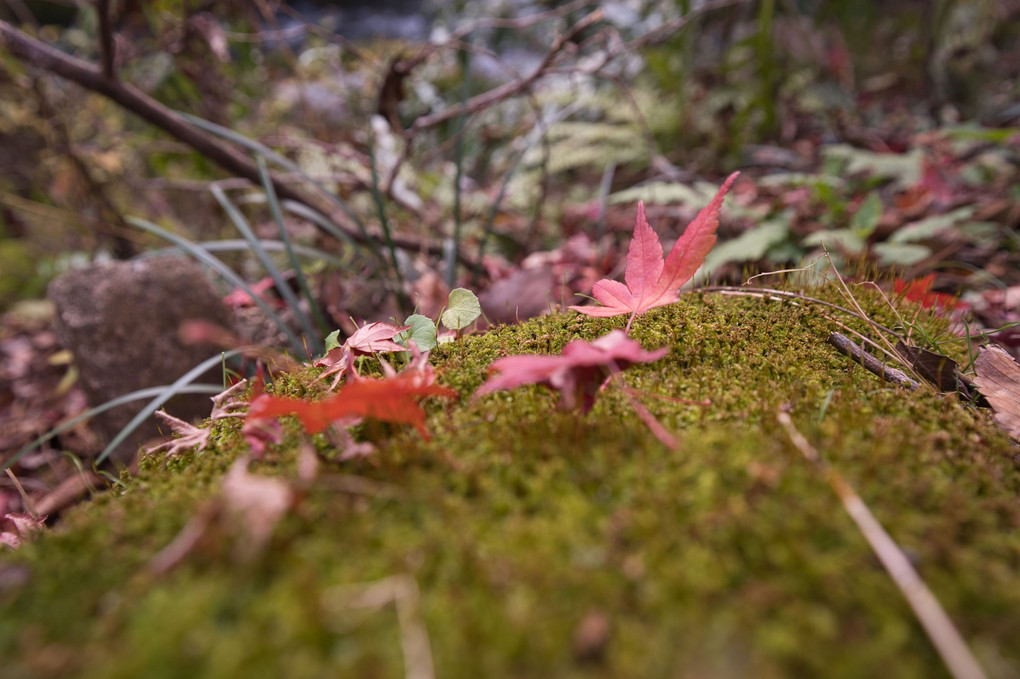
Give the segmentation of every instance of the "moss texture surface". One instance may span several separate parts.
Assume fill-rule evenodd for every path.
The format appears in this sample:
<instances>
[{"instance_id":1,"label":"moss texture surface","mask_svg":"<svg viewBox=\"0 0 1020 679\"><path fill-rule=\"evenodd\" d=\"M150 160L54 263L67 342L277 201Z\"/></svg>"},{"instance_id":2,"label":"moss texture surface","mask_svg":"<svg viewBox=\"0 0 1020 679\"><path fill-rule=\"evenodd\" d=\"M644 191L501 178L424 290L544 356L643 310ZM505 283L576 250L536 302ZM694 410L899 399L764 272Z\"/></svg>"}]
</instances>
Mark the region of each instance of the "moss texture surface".
<instances>
[{"instance_id":1,"label":"moss texture surface","mask_svg":"<svg viewBox=\"0 0 1020 679\"><path fill-rule=\"evenodd\" d=\"M413 642L425 630L438 677L939 677L947 674L916 619L820 474L799 455L775 420L778 408L788 405L796 425L852 485L914 562L993 678L1020 674L1020 476L1013 446L984 413L926 389L911 393L883 383L829 348L824 339L836 327L822 307L695 294L636 319L631 335L647 349L671 346L666 359L627 370L627 383L636 390L712 404L699 407L645 398L645 405L683 441L679 451L668 451L649 433L620 389L610 386L587 416L557 412L556 397L535 386L470 400L492 359L511 353L554 353L573 338L594 339L627 321L560 314L445 345L432 355L441 382L463 394L460 403L429 402L429 443L408 429L369 425L362 432L381 447L370 459L323 462L260 556L241 559L244 532L224 520L171 572L154 576L146 564L218 495L223 474L245 449L237 421L218 422L210 449L173 460L149 459L127 485L74 510L57 528L16 552L0 552L0 674L4 677L399 677L422 666ZM250 468L256 474L295 480L301 428L289 422L287 440ZM398 584L399 604L388 603L381 583ZM311 441L330 458L322 436Z\"/></svg>"}]
</instances>

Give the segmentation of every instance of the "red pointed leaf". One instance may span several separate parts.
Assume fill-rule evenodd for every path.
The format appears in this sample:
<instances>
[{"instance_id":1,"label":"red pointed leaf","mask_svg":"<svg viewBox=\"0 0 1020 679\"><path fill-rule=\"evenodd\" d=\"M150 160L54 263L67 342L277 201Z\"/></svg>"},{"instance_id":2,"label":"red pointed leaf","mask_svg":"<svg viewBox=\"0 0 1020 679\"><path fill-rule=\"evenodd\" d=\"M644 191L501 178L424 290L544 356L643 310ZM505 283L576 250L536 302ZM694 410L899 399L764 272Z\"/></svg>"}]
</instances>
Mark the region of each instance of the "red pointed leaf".
<instances>
[{"instance_id":1,"label":"red pointed leaf","mask_svg":"<svg viewBox=\"0 0 1020 679\"><path fill-rule=\"evenodd\" d=\"M719 214L724 197L739 174L734 172L727 178L709 205L702 209L677 241L667 257L657 291L661 294L667 294L675 291L692 278L717 240L716 231L719 221Z\"/></svg>"},{"instance_id":2,"label":"red pointed leaf","mask_svg":"<svg viewBox=\"0 0 1020 679\"><path fill-rule=\"evenodd\" d=\"M643 202L639 202L634 234L628 252L625 278L626 286L639 307L649 296L654 294L654 287L662 272L663 266L663 252L659 238L647 222Z\"/></svg>"},{"instance_id":3,"label":"red pointed leaf","mask_svg":"<svg viewBox=\"0 0 1020 679\"><path fill-rule=\"evenodd\" d=\"M382 380L365 378L348 384L337 394L318 401L309 401L264 395L254 400L251 404L248 417L255 420L292 414L298 417L308 432L317 433L326 429L333 421L350 416L366 417L383 421L415 426L425 439L429 438L425 425L425 414L417 401L428 396L456 397L458 393L446 387L421 384L418 376L409 373Z\"/></svg>"},{"instance_id":4,"label":"red pointed leaf","mask_svg":"<svg viewBox=\"0 0 1020 679\"><path fill-rule=\"evenodd\" d=\"M712 201L700 211L663 262L660 240L646 221L643 203L639 203L634 233L628 252L625 279L626 285L607 279L600 280L593 287L593 295L603 306L571 306L572 309L591 316L606 317L627 313L636 314L679 300L678 289L694 275L715 243L720 209L724 197L739 173L733 173L725 181Z\"/></svg>"},{"instance_id":5,"label":"red pointed leaf","mask_svg":"<svg viewBox=\"0 0 1020 679\"><path fill-rule=\"evenodd\" d=\"M380 322L374 322L361 327L347 339L343 346L355 354L368 354L382 352L407 351L405 347L393 341L393 337L404 330L408 330L411 326L395 326Z\"/></svg>"},{"instance_id":6,"label":"red pointed leaf","mask_svg":"<svg viewBox=\"0 0 1020 679\"><path fill-rule=\"evenodd\" d=\"M598 388L613 367L621 371L633 363L645 363L661 359L668 351L668 347L649 352L643 350L638 342L629 339L623 331L615 330L591 343L576 340L566 345L560 355L525 355L511 356L496 360L490 366L490 371L500 373L490 378L475 393L476 397L499 390L511 389L526 384L543 384L550 388L561 392L560 407L568 411L578 405L577 400L581 398L582 411L587 412L593 405Z\"/></svg>"}]
</instances>

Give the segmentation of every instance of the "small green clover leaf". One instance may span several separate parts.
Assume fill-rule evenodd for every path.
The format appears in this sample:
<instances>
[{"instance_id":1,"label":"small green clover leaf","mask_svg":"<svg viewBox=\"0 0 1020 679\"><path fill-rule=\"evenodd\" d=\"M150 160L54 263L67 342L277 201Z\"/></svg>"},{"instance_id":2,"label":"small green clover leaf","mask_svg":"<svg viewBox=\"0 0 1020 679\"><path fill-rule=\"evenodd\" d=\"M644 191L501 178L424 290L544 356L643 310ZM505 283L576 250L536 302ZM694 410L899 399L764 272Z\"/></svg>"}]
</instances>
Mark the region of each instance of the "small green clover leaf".
<instances>
[{"instance_id":1,"label":"small green clover leaf","mask_svg":"<svg viewBox=\"0 0 1020 679\"><path fill-rule=\"evenodd\" d=\"M432 350L436 345L437 328L435 324L429 317L419 314L413 314L404 321L404 325L412 326L408 329L395 336L394 341L404 346L408 346L408 341L413 341L421 352Z\"/></svg>"},{"instance_id":2,"label":"small green clover leaf","mask_svg":"<svg viewBox=\"0 0 1020 679\"><path fill-rule=\"evenodd\" d=\"M448 307L441 316L441 321L443 325L452 330L459 331L471 324L481 315L481 309L478 299L474 293L464 288L458 288L450 291Z\"/></svg>"},{"instance_id":3,"label":"small green clover leaf","mask_svg":"<svg viewBox=\"0 0 1020 679\"><path fill-rule=\"evenodd\" d=\"M338 339L340 330L335 330L327 336L324 341L325 347L325 353L327 353L331 350L335 348L339 348L341 344Z\"/></svg>"}]
</instances>

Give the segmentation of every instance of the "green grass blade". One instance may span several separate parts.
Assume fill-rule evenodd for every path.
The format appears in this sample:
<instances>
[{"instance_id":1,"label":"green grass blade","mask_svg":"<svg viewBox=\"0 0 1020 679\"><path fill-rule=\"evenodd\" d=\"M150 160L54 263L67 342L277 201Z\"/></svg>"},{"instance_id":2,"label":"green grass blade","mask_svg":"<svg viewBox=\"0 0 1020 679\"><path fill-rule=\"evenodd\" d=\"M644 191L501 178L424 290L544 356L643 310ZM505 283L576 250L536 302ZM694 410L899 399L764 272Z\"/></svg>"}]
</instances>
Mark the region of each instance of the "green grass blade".
<instances>
[{"instance_id":1,"label":"green grass blade","mask_svg":"<svg viewBox=\"0 0 1020 679\"><path fill-rule=\"evenodd\" d=\"M463 174L464 156L464 131L466 119L466 115L462 114L456 117L454 133L456 139L455 146L454 220L453 242L449 259L447 263L447 285L450 290L454 289L456 284L456 273L462 237L462 224L463 220L461 200L461 186ZM458 55L462 75L461 106L466 108L466 103L470 95L471 85L470 52L463 48Z\"/></svg>"},{"instance_id":2,"label":"green grass blade","mask_svg":"<svg viewBox=\"0 0 1020 679\"><path fill-rule=\"evenodd\" d=\"M403 277L400 268L395 246L393 242L382 195L380 190L378 172L375 160L374 145L375 141L373 137L372 144L369 150L369 156L371 175L371 191L384 237L384 241L390 256L392 266L397 283L398 290L402 290Z\"/></svg>"},{"instance_id":3,"label":"green grass blade","mask_svg":"<svg viewBox=\"0 0 1020 679\"><path fill-rule=\"evenodd\" d=\"M284 243L291 267L294 271L300 288L308 303L317 325L319 332L316 336L316 354L320 350L318 338L327 334L330 330L322 315L317 301L311 291L287 232L283 217L281 206L275 191L264 157L257 156L256 161L271 213L280 233L280 239Z\"/></svg>"},{"instance_id":4,"label":"green grass blade","mask_svg":"<svg viewBox=\"0 0 1020 679\"><path fill-rule=\"evenodd\" d=\"M287 325L260 296L253 292L245 281L221 261L186 239L170 232L157 225L142 219L134 217L126 217L127 223L175 244L194 258L220 275L232 285L245 291L253 301L286 336L297 357L305 353L305 348L300 340Z\"/></svg>"},{"instance_id":5,"label":"green grass blade","mask_svg":"<svg viewBox=\"0 0 1020 679\"><path fill-rule=\"evenodd\" d=\"M216 252L250 252L250 244L245 239L222 239L222 240L194 243L195 247L211 253ZM321 261L334 268L342 268L347 266L347 262L321 249L299 244L290 244L295 254L311 259ZM182 248L175 246L143 252L132 259L141 260L156 258L170 254L184 252ZM271 252L286 252L286 247L284 243L278 240L266 239L259 239L259 245L265 250Z\"/></svg>"},{"instance_id":6,"label":"green grass blade","mask_svg":"<svg viewBox=\"0 0 1020 679\"><path fill-rule=\"evenodd\" d=\"M231 351L223 353L219 353L207 359L193 368L170 385L166 387L154 398L117 434L96 459L97 464L102 463L113 451L122 442L164 403L178 393L181 388L188 385L209 369L219 364L225 359L240 355L240 351Z\"/></svg>"},{"instance_id":7,"label":"green grass blade","mask_svg":"<svg viewBox=\"0 0 1020 679\"><path fill-rule=\"evenodd\" d=\"M304 204L290 200L285 200L281 202L281 206L285 211L308 220L333 237L357 250L360 246L347 233L340 229L327 217L320 212Z\"/></svg>"},{"instance_id":8,"label":"green grass blade","mask_svg":"<svg viewBox=\"0 0 1020 679\"><path fill-rule=\"evenodd\" d=\"M305 172L302 168L285 157L259 142L244 136L230 129L181 111L174 112L197 127L227 139L266 158L284 169L301 177L317 190L324 197L347 215L354 223L364 238L368 243L372 240L364 224L347 204L332 192Z\"/></svg>"},{"instance_id":9,"label":"green grass blade","mask_svg":"<svg viewBox=\"0 0 1020 679\"><path fill-rule=\"evenodd\" d=\"M211 191L216 199L227 213L230 219L246 241L251 245L252 252L260 262L274 282L282 298L292 310L308 340L312 345L312 353L317 355L321 352L320 333L313 326L308 316L301 307L298 299L267 252L259 246L258 240L246 218L217 184L211 184Z\"/></svg>"},{"instance_id":10,"label":"green grass blade","mask_svg":"<svg viewBox=\"0 0 1020 679\"><path fill-rule=\"evenodd\" d=\"M132 401L152 397L163 393L170 385L162 385L138 390L110 400L100 405L90 409L68 421L54 428L21 448L14 456L0 464L0 472L17 463L23 456L50 440L80 423L106 411ZM201 393L214 394L220 393L224 390L222 386L203 384L191 384L179 387L174 394L197 394Z\"/></svg>"}]
</instances>

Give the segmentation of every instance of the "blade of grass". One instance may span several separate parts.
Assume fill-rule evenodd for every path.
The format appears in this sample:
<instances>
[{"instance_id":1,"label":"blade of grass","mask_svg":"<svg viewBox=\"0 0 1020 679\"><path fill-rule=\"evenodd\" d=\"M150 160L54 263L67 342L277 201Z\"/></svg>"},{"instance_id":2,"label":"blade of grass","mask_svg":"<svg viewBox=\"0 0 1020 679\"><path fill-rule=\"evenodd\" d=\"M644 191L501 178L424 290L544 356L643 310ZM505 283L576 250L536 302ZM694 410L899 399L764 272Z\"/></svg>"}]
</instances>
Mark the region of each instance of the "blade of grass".
<instances>
[{"instance_id":1,"label":"blade of grass","mask_svg":"<svg viewBox=\"0 0 1020 679\"><path fill-rule=\"evenodd\" d=\"M317 332L308 316L301 307L298 299L267 252L259 246L258 240L246 218L220 187L214 183L210 186L212 194L227 213L231 221L244 238L251 246L251 250L273 280L276 287L283 299L292 310L308 340L311 344L313 355L321 353L321 333Z\"/></svg>"},{"instance_id":2,"label":"blade of grass","mask_svg":"<svg viewBox=\"0 0 1020 679\"><path fill-rule=\"evenodd\" d=\"M474 284L478 286L480 279L484 252L494 229L495 221L512 179L528 151L545 137L545 133L550 125L569 116L576 107L572 105L554 112L544 120L539 120L534 128L524 139L524 143L514 159L509 169L504 176L497 196L490 209L478 248L477 261L474 272Z\"/></svg>"},{"instance_id":3,"label":"blade of grass","mask_svg":"<svg viewBox=\"0 0 1020 679\"><path fill-rule=\"evenodd\" d=\"M223 353L219 353L207 359L193 368L164 389L143 408L114 438L104 449L96 459L97 464L102 463L113 451L121 443L150 416L157 410L169 399L180 392L181 388L188 385L208 370L228 358L239 355L240 351L230 351Z\"/></svg>"},{"instance_id":4,"label":"blade of grass","mask_svg":"<svg viewBox=\"0 0 1020 679\"><path fill-rule=\"evenodd\" d=\"M378 172L375 159L375 140L373 135L372 143L369 149L369 157L371 176L371 192L384 237L384 241L390 256L392 269L395 275L398 290L402 291L403 276L400 268L395 245L394 245L386 214L384 201L380 190Z\"/></svg>"},{"instance_id":5,"label":"blade of grass","mask_svg":"<svg viewBox=\"0 0 1020 679\"><path fill-rule=\"evenodd\" d=\"M329 329L322 315L317 301L311 291L286 229L280 203L277 197L265 160L261 155L255 157L272 216L280 232L280 239L284 244L291 266L294 271L300 288L311 310L319 331L315 338L323 337L328 334ZM315 346L319 346L318 338Z\"/></svg>"},{"instance_id":6,"label":"blade of grass","mask_svg":"<svg viewBox=\"0 0 1020 679\"><path fill-rule=\"evenodd\" d=\"M463 220L461 198L461 186L463 174L464 156L464 131L467 114L463 113L455 118L454 135L456 140L454 153L455 157L454 206L454 228L451 254L447 262L447 287L452 290L456 287L456 271L462 235L462 224ZM470 50L462 48L458 53L458 59L462 76L462 84L460 105L466 109L466 104L470 95L471 87ZM470 40L465 38L468 48L470 47Z\"/></svg>"},{"instance_id":7,"label":"blade of grass","mask_svg":"<svg viewBox=\"0 0 1020 679\"><path fill-rule=\"evenodd\" d=\"M611 161L605 166L599 189L599 205L595 228L595 232L596 240L601 240L605 233L605 227L607 212L609 195L611 191L613 178L615 174L616 166L615 162Z\"/></svg>"},{"instance_id":8,"label":"blade of grass","mask_svg":"<svg viewBox=\"0 0 1020 679\"><path fill-rule=\"evenodd\" d=\"M125 217L128 223L156 236L173 243L203 264L207 266L223 277L232 285L245 291L253 301L286 336L297 356L305 352L304 346L283 320L273 311L259 295L253 292L246 282L222 262L187 239L172 233L146 220L134 217Z\"/></svg>"},{"instance_id":9,"label":"blade of grass","mask_svg":"<svg viewBox=\"0 0 1020 679\"><path fill-rule=\"evenodd\" d=\"M261 143L238 133L230 129L181 111L174 112L192 124L202 129L225 138L257 154L262 156L288 171L296 174L304 179L324 197L343 212L356 226L361 234L368 243L372 240L364 224L343 200L309 175L295 163ZM378 256L374 250L368 249Z\"/></svg>"},{"instance_id":10,"label":"blade of grass","mask_svg":"<svg viewBox=\"0 0 1020 679\"><path fill-rule=\"evenodd\" d=\"M222 239L222 240L194 243L195 247L211 253L216 252L232 252L249 251L250 245L245 239ZM321 261L335 268L341 268L348 266L346 262L323 250L299 244L291 244L291 248L295 254L312 259ZM174 246L147 251L138 255L134 259L141 260L155 258L185 251L181 248ZM284 243L278 240L260 239L258 244L265 250L271 252L285 252L287 248Z\"/></svg>"},{"instance_id":11,"label":"blade of grass","mask_svg":"<svg viewBox=\"0 0 1020 679\"><path fill-rule=\"evenodd\" d=\"M473 275L473 282L476 287L479 285L483 260L483 255L494 229L496 219L512 178L531 145L529 144L520 150L503 179L498 193L489 211L481 239L478 248L477 262Z\"/></svg>"},{"instance_id":12,"label":"blade of grass","mask_svg":"<svg viewBox=\"0 0 1020 679\"><path fill-rule=\"evenodd\" d=\"M0 470L5 470L13 466L25 455L50 440L80 423L106 411L129 402L155 396L163 393L170 385L162 385L135 391L110 400L86 411L70 420L56 427L19 449L16 454L0 465ZM223 392L223 387L218 385L202 384L192 384L179 387L175 394L217 394Z\"/></svg>"},{"instance_id":13,"label":"blade of grass","mask_svg":"<svg viewBox=\"0 0 1020 679\"><path fill-rule=\"evenodd\" d=\"M327 217L320 212L304 204L288 200L281 201L281 207L286 211L301 217L310 221L331 236L357 250L362 248L347 233L340 229ZM373 251L371 251L374 255L378 254Z\"/></svg>"}]
</instances>

